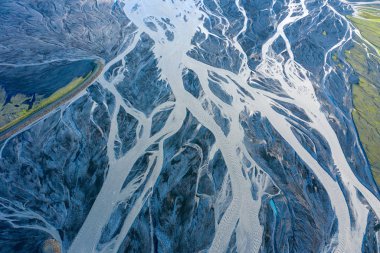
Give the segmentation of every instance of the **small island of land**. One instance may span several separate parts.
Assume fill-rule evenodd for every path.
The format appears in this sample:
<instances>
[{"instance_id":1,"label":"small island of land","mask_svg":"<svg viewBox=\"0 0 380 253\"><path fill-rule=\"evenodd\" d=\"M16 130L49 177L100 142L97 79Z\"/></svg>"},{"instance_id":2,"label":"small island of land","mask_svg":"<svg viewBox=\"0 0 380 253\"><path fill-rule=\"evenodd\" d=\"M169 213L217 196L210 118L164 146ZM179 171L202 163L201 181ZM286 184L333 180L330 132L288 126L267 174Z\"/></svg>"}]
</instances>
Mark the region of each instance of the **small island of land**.
<instances>
[{"instance_id":1,"label":"small island of land","mask_svg":"<svg viewBox=\"0 0 380 253\"><path fill-rule=\"evenodd\" d=\"M1 78L0 95L0 142L15 134L24 128L40 119L53 110L67 102L80 92L87 88L98 76L102 71L104 64L101 60L81 61L70 63L55 63L45 67L39 67L40 72L35 73L37 67L28 67L35 68L31 70L27 69L21 73L30 72L20 78L17 74L15 78ZM8 69L1 72L0 74L7 74L12 73L12 69ZM21 87L19 90L11 89L15 87ZM22 83L26 85L18 85Z\"/></svg>"}]
</instances>

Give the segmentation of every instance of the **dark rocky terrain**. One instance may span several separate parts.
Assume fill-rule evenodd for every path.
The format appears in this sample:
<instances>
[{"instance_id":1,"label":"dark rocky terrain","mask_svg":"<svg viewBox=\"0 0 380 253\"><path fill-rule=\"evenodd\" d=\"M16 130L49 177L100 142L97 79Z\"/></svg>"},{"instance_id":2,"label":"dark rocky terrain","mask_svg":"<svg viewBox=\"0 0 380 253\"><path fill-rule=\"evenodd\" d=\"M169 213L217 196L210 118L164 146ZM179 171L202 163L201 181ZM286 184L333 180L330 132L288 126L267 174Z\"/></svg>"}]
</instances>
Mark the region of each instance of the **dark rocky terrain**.
<instances>
[{"instance_id":1,"label":"dark rocky terrain","mask_svg":"<svg viewBox=\"0 0 380 253\"><path fill-rule=\"evenodd\" d=\"M358 75L345 57L345 52L354 46L353 32L357 31L346 16L353 15L356 4L337 1L282 0L198 1L185 0L107 1L103 0L43 1L8 0L0 2L0 68L37 64L59 60L105 59L104 73L84 93L1 144L0 153L0 252L127 252L380 252L380 195L351 114L353 107L351 86L357 82Z\"/></svg>"}]
</instances>

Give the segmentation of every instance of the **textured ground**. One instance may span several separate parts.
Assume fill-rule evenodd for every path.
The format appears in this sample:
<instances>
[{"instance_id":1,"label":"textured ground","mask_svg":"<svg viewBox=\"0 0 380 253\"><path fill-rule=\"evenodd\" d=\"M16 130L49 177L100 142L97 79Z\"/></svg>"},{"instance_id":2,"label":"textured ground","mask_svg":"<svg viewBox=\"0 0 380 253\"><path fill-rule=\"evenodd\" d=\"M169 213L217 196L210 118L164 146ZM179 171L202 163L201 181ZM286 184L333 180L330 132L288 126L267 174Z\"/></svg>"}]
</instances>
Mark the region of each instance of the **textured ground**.
<instances>
[{"instance_id":1,"label":"textured ground","mask_svg":"<svg viewBox=\"0 0 380 253\"><path fill-rule=\"evenodd\" d=\"M380 5L369 5L365 7L357 7L354 16L350 16L350 20L352 20L359 34L355 36L355 42L353 48L349 49L346 53L347 60L358 74L359 79L357 85L353 85L353 102L355 109L353 113L354 120L359 133L360 139L365 150L368 158L371 164L374 177L378 185L380 185L380 93L380 59L379 54L380 50Z\"/></svg>"},{"instance_id":2,"label":"textured ground","mask_svg":"<svg viewBox=\"0 0 380 253\"><path fill-rule=\"evenodd\" d=\"M0 135L1 140L7 137L3 137L5 133L11 131L11 128L17 128L17 125L22 125L26 121L31 121L32 116L38 113L50 106L50 107L69 96L77 92L86 88L89 84L102 69L101 62L97 62L90 60L85 61L67 62L65 61L34 65L20 66L0 66L1 73L0 74Z\"/></svg>"},{"instance_id":3,"label":"textured ground","mask_svg":"<svg viewBox=\"0 0 380 253\"><path fill-rule=\"evenodd\" d=\"M208 252L380 252L380 209L379 190L371 173L370 156L358 127L356 113L361 110L352 93L363 75L358 68L361 58L348 56L357 50L356 41L371 47L364 34L359 33L352 18L356 9L366 3L350 3L341 1L287 0L194 1L190 0L66 1L12 1L0 2L0 42L1 66L41 63L55 60L104 59L106 64L97 81L82 94L33 125L3 142L0 149L0 252ZM370 56L362 53L359 57L379 57L373 50ZM364 76L374 82L369 74Z\"/></svg>"}]
</instances>

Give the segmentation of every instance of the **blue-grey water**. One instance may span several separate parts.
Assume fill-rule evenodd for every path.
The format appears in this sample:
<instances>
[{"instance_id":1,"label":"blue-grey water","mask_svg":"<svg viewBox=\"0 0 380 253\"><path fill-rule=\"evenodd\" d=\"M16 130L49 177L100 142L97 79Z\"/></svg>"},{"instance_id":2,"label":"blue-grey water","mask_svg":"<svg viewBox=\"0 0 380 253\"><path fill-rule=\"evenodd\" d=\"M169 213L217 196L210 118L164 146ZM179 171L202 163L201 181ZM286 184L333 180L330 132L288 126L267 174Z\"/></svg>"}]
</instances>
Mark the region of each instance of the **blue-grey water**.
<instances>
[{"instance_id":1,"label":"blue-grey water","mask_svg":"<svg viewBox=\"0 0 380 253\"><path fill-rule=\"evenodd\" d=\"M36 94L44 97L48 97L56 91L69 83L74 79L80 77L84 77L96 68L96 63L92 60L83 60L73 61L64 60L58 61L33 65L0 65L0 87L4 89L6 93L8 102L14 95L21 94L28 96Z\"/></svg>"},{"instance_id":2,"label":"blue-grey water","mask_svg":"<svg viewBox=\"0 0 380 253\"><path fill-rule=\"evenodd\" d=\"M13 66L14 74L3 78L26 80L21 86L15 84L9 89L13 92L42 90L48 94L58 86L50 86L51 80L64 80L68 74L79 74L90 66L89 59L103 58L106 63L103 72L85 92L35 124L3 142L0 149L0 252L46 252L54 246L61 252L79 253L106 252L379 252L380 196L352 119L352 99L351 86L357 79L355 72L345 60L345 51L361 39L346 16L354 13L354 4L336 0L236 0L162 0L42 1L6 0L0 3L0 67ZM58 60L63 62L81 58L80 65L61 66L38 75L19 70L25 65L42 64ZM332 59L333 54L338 57L340 65Z\"/></svg>"}]
</instances>

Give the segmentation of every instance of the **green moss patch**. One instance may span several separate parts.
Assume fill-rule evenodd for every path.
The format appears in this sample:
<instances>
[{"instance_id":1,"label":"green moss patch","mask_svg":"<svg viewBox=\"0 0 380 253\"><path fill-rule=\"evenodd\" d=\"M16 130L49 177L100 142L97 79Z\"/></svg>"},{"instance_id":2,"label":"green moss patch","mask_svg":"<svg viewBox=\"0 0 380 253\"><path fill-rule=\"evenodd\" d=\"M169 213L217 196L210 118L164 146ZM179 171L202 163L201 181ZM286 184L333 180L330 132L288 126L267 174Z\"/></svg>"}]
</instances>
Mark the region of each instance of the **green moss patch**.
<instances>
[{"instance_id":1,"label":"green moss patch","mask_svg":"<svg viewBox=\"0 0 380 253\"><path fill-rule=\"evenodd\" d=\"M348 17L353 23L360 31L361 35L369 42L377 48L377 49L379 53L380 45L380 14L379 10L373 7L367 7L363 8L358 9L358 16L354 17L352 16Z\"/></svg>"},{"instance_id":2,"label":"green moss patch","mask_svg":"<svg viewBox=\"0 0 380 253\"><path fill-rule=\"evenodd\" d=\"M90 82L93 78L102 69L102 65L99 61L96 66L96 68L92 70L84 76L74 77L70 83L57 90L48 97L44 97L39 95L27 96L23 94L18 94L10 98L10 101L7 101L7 95L4 89L0 88L0 134L4 134L4 132L9 130L13 127L32 118L36 114L41 114L47 107L50 111L54 105L58 104L66 98L73 95L78 91L82 89L84 84Z\"/></svg>"},{"instance_id":3,"label":"green moss patch","mask_svg":"<svg viewBox=\"0 0 380 253\"><path fill-rule=\"evenodd\" d=\"M354 109L352 113L354 121L358 130L360 139L372 168L373 175L378 185L380 185L380 61L379 56L380 50L380 11L371 7L358 9L358 17L348 17L360 31L361 35L370 43L375 47L373 53L369 53L368 46L364 44L355 44L353 48L346 52L346 60L354 69L359 76L359 84L354 85L352 89Z\"/></svg>"}]
</instances>

